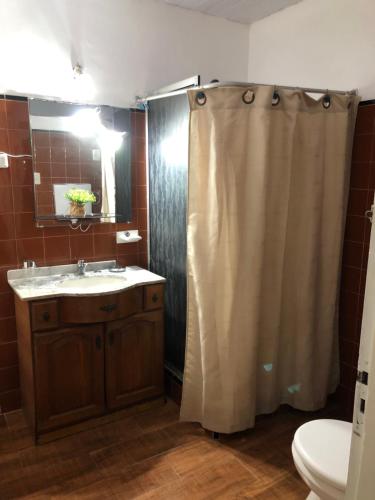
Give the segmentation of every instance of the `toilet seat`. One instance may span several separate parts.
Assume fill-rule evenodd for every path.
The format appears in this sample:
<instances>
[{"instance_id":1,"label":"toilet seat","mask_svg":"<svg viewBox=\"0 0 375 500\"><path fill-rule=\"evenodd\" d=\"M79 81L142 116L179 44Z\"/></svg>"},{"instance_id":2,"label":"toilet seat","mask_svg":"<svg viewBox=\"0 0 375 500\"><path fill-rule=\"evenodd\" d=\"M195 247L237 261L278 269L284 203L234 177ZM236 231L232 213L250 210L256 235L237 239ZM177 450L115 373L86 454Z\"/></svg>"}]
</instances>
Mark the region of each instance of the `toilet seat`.
<instances>
[{"instance_id":1,"label":"toilet seat","mask_svg":"<svg viewBox=\"0 0 375 500\"><path fill-rule=\"evenodd\" d=\"M322 480L311 472L309 470L304 464L302 459L297 452L293 442L292 447L292 452L295 466L301 477L308 486L311 491L315 493L316 497L312 497L311 492L307 499L316 498L323 500L344 500L345 495L345 491L337 489L326 482Z\"/></svg>"},{"instance_id":2,"label":"toilet seat","mask_svg":"<svg viewBox=\"0 0 375 500\"><path fill-rule=\"evenodd\" d=\"M351 423L335 420L325 419L311 421L303 425L296 431L292 447L292 451L295 464L300 474L305 481L314 492L324 499L332 499L334 500L344 498L347 480L350 451L352 427Z\"/></svg>"}]
</instances>

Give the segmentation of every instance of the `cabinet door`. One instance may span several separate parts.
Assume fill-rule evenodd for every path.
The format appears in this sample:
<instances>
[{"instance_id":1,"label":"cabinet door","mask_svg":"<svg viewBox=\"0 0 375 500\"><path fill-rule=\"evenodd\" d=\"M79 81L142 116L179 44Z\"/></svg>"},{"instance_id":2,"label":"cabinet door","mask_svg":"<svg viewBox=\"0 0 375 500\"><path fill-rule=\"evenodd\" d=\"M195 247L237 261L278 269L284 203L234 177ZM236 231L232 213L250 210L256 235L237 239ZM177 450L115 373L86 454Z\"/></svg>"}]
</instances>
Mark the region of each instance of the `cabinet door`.
<instances>
[{"instance_id":1,"label":"cabinet door","mask_svg":"<svg viewBox=\"0 0 375 500\"><path fill-rule=\"evenodd\" d=\"M85 327L75 327L59 330L45 334L34 335L35 378L36 394L36 415L38 431L56 428L69 424L75 423L87 418L101 414L104 410L104 378L103 329L102 325L93 325Z\"/></svg>"},{"instance_id":2,"label":"cabinet door","mask_svg":"<svg viewBox=\"0 0 375 500\"><path fill-rule=\"evenodd\" d=\"M139 402L163 394L164 390L163 373L164 369L163 364L163 311L156 311L135 316L131 319L112 322L107 325L106 338L106 386L107 406L111 409L117 408Z\"/></svg>"}]
</instances>

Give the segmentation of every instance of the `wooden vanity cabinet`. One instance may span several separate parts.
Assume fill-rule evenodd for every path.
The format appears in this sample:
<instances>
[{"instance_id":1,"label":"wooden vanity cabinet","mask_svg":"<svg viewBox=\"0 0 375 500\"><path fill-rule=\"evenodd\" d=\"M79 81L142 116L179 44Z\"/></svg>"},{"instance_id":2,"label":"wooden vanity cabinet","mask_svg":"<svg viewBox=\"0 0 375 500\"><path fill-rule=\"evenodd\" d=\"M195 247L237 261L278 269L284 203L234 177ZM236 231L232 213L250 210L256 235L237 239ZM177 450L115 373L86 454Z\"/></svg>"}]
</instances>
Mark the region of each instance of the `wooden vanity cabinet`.
<instances>
[{"instance_id":1,"label":"wooden vanity cabinet","mask_svg":"<svg viewBox=\"0 0 375 500\"><path fill-rule=\"evenodd\" d=\"M43 437L93 417L104 415L109 412L163 396L164 390L163 372L164 317L163 304L164 284L152 284L109 295L90 297L62 297L26 302L16 297L16 310L21 388L24 411L37 441Z\"/></svg>"},{"instance_id":2,"label":"wooden vanity cabinet","mask_svg":"<svg viewBox=\"0 0 375 500\"><path fill-rule=\"evenodd\" d=\"M107 408L115 409L160 395L163 391L163 314L161 310L150 313L140 314L128 319L107 323L105 350Z\"/></svg>"},{"instance_id":3,"label":"wooden vanity cabinet","mask_svg":"<svg viewBox=\"0 0 375 500\"><path fill-rule=\"evenodd\" d=\"M105 408L104 403L104 365L103 361L104 337L104 329L102 324L74 327L34 335L34 371L36 391L36 402L38 430L42 431L70 424L91 417L103 414Z\"/></svg>"}]
</instances>

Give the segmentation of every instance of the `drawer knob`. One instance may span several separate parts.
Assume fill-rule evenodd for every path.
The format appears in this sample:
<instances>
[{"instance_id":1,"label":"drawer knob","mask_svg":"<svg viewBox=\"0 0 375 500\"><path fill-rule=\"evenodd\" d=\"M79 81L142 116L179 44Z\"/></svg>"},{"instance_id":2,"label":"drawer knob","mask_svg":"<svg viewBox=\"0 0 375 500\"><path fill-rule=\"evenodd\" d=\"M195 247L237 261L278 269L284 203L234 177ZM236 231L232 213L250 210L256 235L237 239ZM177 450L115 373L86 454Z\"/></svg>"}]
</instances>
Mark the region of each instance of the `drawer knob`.
<instances>
[{"instance_id":1,"label":"drawer knob","mask_svg":"<svg viewBox=\"0 0 375 500\"><path fill-rule=\"evenodd\" d=\"M108 304L106 305L102 306L101 305L100 310L110 313L109 312L115 311L113 310L117 309L117 304Z\"/></svg>"},{"instance_id":2,"label":"drawer knob","mask_svg":"<svg viewBox=\"0 0 375 500\"><path fill-rule=\"evenodd\" d=\"M154 293L152 296L152 302L156 303L159 299L159 297L157 293Z\"/></svg>"},{"instance_id":3,"label":"drawer knob","mask_svg":"<svg viewBox=\"0 0 375 500\"><path fill-rule=\"evenodd\" d=\"M46 311L45 311L42 316L43 320L47 322L50 320L50 313Z\"/></svg>"}]
</instances>

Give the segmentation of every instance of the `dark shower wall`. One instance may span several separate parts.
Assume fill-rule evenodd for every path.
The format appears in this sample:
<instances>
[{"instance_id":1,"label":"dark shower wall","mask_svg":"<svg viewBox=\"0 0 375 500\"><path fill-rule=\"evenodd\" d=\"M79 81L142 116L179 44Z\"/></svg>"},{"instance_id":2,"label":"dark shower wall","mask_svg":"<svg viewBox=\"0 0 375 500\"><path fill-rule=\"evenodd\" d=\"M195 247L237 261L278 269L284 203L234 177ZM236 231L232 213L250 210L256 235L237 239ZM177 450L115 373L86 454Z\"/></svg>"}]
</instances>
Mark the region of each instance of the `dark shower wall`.
<instances>
[{"instance_id":1,"label":"dark shower wall","mask_svg":"<svg viewBox=\"0 0 375 500\"><path fill-rule=\"evenodd\" d=\"M341 290L340 313L340 329L339 327L341 378L338 393L343 412L343 417L352 421L354 396L358 356L365 288L371 226L369 220L365 218L364 214L371 206L373 202L375 186L375 102L360 104L356 125L353 150L349 200L343 255Z\"/></svg>"},{"instance_id":2,"label":"dark shower wall","mask_svg":"<svg viewBox=\"0 0 375 500\"><path fill-rule=\"evenodd\" d=\"M175 371L182 372L184 365L186 314L186 212L187 191L189 106L186 95L179 95L149 102L148 119L149 188L150 252L150 270L165 277L167 281L166 285L165 306L166 315L165 320L166 363Z\"/></svg>"}]
</instances>

